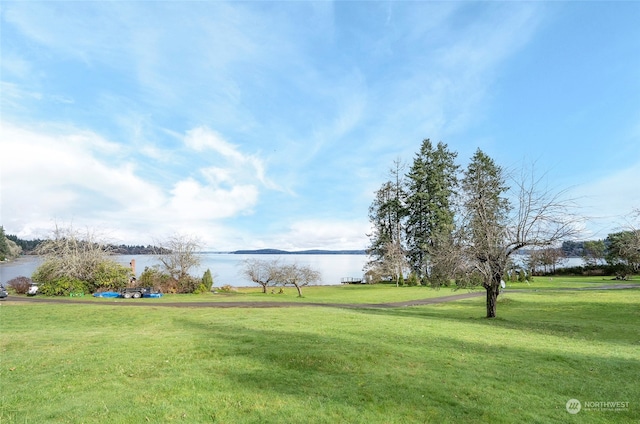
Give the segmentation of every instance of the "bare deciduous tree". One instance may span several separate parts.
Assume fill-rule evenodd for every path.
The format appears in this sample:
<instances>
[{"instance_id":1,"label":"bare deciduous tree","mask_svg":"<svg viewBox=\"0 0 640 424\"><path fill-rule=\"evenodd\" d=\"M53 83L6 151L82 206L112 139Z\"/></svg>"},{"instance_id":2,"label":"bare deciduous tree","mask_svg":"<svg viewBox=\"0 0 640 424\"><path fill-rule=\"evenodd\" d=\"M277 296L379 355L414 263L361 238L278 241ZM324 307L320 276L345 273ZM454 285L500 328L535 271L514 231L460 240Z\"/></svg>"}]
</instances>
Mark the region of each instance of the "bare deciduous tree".
<instances>
[{"instance_id":1,"label":"bare deciduous tree","mask_svg":"<svg viewBox=\"0 0 640 424\"><path fill-rule=\"evenodd\" d=\"M108 244L100 240L96 233L88 229L84 232L77 231L72 226L66 227L61 227L56 224L52 237L39 244L36 253L44 257L44 261L36 270L33 275L33 280L41 284L42 292L54 295L67 294L71 291L86 291L91 292L98 289L113 289L124 287L131 275L130 270L109 258L111 252Z\"/></svg>"},{"instance_id":2,"label":"bare deciduous tree","mask_svg":"<svg viewBox=\"0 0 640 424\"><path fill-rule=\"evenodd\" d=\"M83 233L71 227L62 227L56 224L51 237L38 245L36 253L44 257L47 268L55 274L49 277L56 278L65 276L84 281L92 281L99 264L107 260L109 253L109 248L105 243L101 242L95 232L88 229Z\"/></svg>"},{"instance_id":3,"label":"bare deciduous tree","mask_svg":"<svg viewBox=\"0 0 640 424\"><path fill-rule=\"evenodd\" d=\"M624 248L624 253L626 257L630 259L630 262L634 263L634 272L640 271L640 208L635 208L631 214L631 218L628 220L627 227L627 231L629 235L627 242Z\"/></svg>"},{"instance_id":4,"label":"bare deciduous tree","mask_svg":"<svg viewBox=\"0 0 640 424\"><path fill-rule=\"evenodd\" d=\"M439 288L442 286L448 286L452 278L456 280L459 287L470 285L468 277L475 271L465 256L463 233L459 227L450 234L441 234L436 247L429 247L427 251L429 255L431 264L430 277L427 283L433 288Z\"/></svg>"},{"instance_id":5,"label":"bare deciduous tree","mask_svg":"<svg viewBox=\"0 0 640 424\"><path fill-rule=\"evenodd\" d=\"M279 274L279 269L280 265L278 260L263 260L250 258L244 260L242 263L242 275L244 276L253 282L258 284L263 288L263 293L267 293L267 287L277 281Z\"/></svg>"},{"instance_id":6,"label":"bare deciduous tree","mask_svg":"<svg viewBox=\"0 0 640 424\"><path fill-rule=\"evenodd\" d=\"M176 280L180 281L189 275L189 271L200 264L200 260L198 253L201 249L201 243L199 239L191 236L179 234L175 234L164 240L154 242L157 246L155 251L157 258L161 263L168 274Z\"/></svg>"},{"instance_id":7,"label":"bare deciduous tree","mask_svg":"<svg viewBox=\"0 0 640 424\"><path fill-rule=\"evenodd\" d=\"M321 274L319 271L315 270L308 265L300 265L295 263L293 264L286 264L278 267L277 274L277 281L285 285L293 285L297 290L299 297L302 297L302 287L311 284L319 282L321 279Z\"/></svg>"},{"instance_id":8,"label":"bare deciduous tree","mask_svg":"<svg viewBox=\"0 0 640 424\"><path fill-rule=\"evenodd\" d=\"M544 187L542 178L536 177L532 169L523 171L514 181L514 192L505 183L505 177L502 168L496 165L491 158L478 149L466 171L463 183L466 198L464 203L466 215L464 224L468 234L466 248L469 258L483 277L483 286L487 291L486 304L487 318L496 317L496 304L501 286L502 277L507 266L510 256L525 247L547 247L577 234L577 223L579 219L570 213L572 202L564 198L564 192L555 192ZM511 190L513 197L506 197Z\"/></svg>"},{"instance_id":9,"label":"bare deciduous tree","mask_svg":"<svg viewBox=\"0 0 640 424\"><path fill-rule=\"evenodd\" d=\"M530 268L537 271L541 267L543 273L556 273L556 267L564 261L567 258L561 248L550 247L546 247L541 249L533 250L528 254L530 258L528 263Z\"/></svg>"},{"instance_id":10,"label":"bare deciduous tree","mask_svg":"<svg viewBox=\"0 0 640 424\"><path fill-rule=\"evenodd\" d=\"M406 253L399 242L389 241L383 245L384 255L374 261L368 262L365 267L365 277L368 282L372 283L376 283L384 279L390 279L395 282L398 288L401 279L404 275L404 272L410 267L407 258Z\"/></svg>"},{"instance_id":11,"label":"bare deciduous tree","mask_svg":"<svg viewBox=\"0 0 640 424\"><path fill-rule=\"evenodd\" d=\"M386 244L385 248L386 254L383 259L381 266L381 273L386 276L390 276L396 282L396 286L399 286L400 279L404 274L405 270L408 269L409 265L406 255L406 253L400 244L391 241Z\"/></svg>"}]
</instances>

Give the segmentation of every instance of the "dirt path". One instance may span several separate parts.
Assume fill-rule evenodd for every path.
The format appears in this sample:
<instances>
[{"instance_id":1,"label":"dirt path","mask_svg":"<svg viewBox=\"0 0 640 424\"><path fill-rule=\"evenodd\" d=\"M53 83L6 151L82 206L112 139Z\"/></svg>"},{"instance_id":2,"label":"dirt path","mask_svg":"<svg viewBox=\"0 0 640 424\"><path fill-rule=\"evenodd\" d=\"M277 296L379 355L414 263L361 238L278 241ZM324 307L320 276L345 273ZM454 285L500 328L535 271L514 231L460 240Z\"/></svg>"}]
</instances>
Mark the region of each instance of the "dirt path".
<instances>
[{"instance_id":1,"label":"dirt path","mask_svg":"<svg viewBox=\"0 0 640 424\"><path fill-rule=\"evenodd\" d=\"M116 306L163 307L202 308L271 308L294 307L329 307L355 309L378 308L392 308L435 304L453 301L484 296L485 290L440 297L389 303L361 304L298 302L275 302L270 301L258 302L239 301L235 302L173 302L167 303L155 302L151 303L144 299L135 300L131 299L121 299L105 300L104 302L62 298L21 297L9 296L4 302L52 303L57 304L82 304ZM533 289L521 289L507 290L506 293L517 292L563 291L604 290L616 290L640 288L640 284L627 283L594 287L546 289L539 290Z\"/></svg>"}]
</instances>

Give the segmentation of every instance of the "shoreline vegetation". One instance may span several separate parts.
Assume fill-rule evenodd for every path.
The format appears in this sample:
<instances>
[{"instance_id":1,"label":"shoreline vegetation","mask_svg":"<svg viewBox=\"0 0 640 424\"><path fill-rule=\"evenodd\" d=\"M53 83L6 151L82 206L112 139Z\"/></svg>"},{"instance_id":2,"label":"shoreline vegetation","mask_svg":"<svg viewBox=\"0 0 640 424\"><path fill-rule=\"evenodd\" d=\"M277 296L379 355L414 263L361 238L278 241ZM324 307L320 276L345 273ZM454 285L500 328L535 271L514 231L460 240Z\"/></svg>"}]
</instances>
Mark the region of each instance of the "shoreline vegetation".
<instances>
[{"instance_id":1,"label":"shoreline vegetation","mask_svg":"<svg viewBox=\"0 0 640 424\"><path fill-rule=\"evenodd\" d=\"M267 248L269 249L245 250L237 250L228 253L235 254L283 254L281 255L292 254L301 255L305 254L314 255L329 255L333 254L340 255L367 255L366 250L327 250L315 249L309 250L289 251ZM201 252L204 253L221 253L219 252Z\"/></svg>"}]
</instances>

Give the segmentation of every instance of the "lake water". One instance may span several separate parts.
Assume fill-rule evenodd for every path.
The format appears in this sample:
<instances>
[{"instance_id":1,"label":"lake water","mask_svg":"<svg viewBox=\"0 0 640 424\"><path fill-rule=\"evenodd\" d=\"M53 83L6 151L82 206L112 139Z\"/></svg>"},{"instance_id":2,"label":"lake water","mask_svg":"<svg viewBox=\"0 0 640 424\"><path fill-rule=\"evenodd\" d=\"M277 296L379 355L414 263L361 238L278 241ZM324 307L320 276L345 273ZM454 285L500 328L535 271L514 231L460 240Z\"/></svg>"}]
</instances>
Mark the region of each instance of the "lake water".
<instances>
[{"instance_id":1,"label":"lake water","mask_svg":"<svg viewBox=\"0 0 640 424\"><path fill-rule=\"evenodd\" d=\"M272 260L277 259L284 263L296 263L302 265L308 265L321 273L321 285L335 285L341 283L341 279L346 277L359 278L363 276L363 268L367 260L367 255L298 255L294 254L276 255L248 255L217 253L200 254L200 266L190 271L192 275L201 277L208 268L212 272L215 287L226 285L237 287L250 286L258 286L241 275L243 261L249 258L263 260ZM0 264L0 282L4 284L13 278L20 276L30 277L36 269L42 262L42 258L35 256L24 256L15 261ZM154 255L116 255L112 258L125 266L129 266L131 260L135 259L137 277L143 272L145 268L160 264Z\"/></svg>"},{"instance_id":2,"label":"lake water","mask_svg":"<svg viewBox=\"0 0 640 424\"><path fill-rule=\"evenodd\" d=\"M263 254L253 255L228 254L222 253L207 253L200 255L201 265L190 272L194 276L201 277L207 269L210 269L214 280L214 286L220 287L224 285L229 285L234 287L257 286L241 275L243 260L250 258L262 260L272 260L277 259L284 263L297 263L301 265L308 265L320 272L322 276L320 285L333 285L340 284L342 278L361 278L363 274L363 269L368 257L364 255L298 255L294 254L278 255L267 255ZM0 282L4 284L13 278L20 276L30 277L41 262L42 258L35 256L24 256L15 261L0 264ZM154 255L116 255L112 258L123 265L129 266L131 260L136 259L136 275L140 276L146 266L150 267L160 263ZM557 266L558 268L584 265L582 258L569 258ZM522 261L524 257L516 256L517 260Z\"/></svg>"}]
</instances>

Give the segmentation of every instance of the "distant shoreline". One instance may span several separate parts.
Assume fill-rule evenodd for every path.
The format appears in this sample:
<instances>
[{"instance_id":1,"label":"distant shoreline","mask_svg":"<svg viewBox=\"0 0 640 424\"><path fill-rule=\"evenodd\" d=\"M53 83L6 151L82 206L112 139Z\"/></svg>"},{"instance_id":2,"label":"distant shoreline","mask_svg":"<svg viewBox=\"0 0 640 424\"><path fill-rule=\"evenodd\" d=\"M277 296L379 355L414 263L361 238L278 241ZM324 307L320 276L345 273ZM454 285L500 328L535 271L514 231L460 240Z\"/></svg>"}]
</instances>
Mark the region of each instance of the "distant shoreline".
<instances>
[{"instance_id":1,"label":"distant shoreline","mask_svg":"<svg viewBox=\"0 0 640 424\"><path fill-rule=\"evenodd\" d=\"M297 251L287 251L276 249L258 249L256 250L238 250L230 252L230 254L289 254L302 255L306 254L311 255L329 255L333 254L338 255L366 255L366 250L318 250L320 249Z\"/></svg>"}]
</instances>

